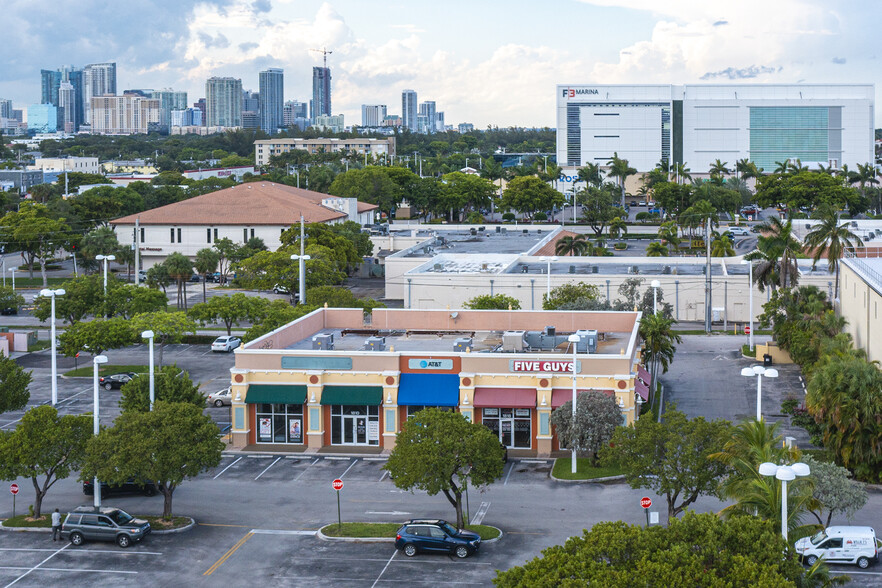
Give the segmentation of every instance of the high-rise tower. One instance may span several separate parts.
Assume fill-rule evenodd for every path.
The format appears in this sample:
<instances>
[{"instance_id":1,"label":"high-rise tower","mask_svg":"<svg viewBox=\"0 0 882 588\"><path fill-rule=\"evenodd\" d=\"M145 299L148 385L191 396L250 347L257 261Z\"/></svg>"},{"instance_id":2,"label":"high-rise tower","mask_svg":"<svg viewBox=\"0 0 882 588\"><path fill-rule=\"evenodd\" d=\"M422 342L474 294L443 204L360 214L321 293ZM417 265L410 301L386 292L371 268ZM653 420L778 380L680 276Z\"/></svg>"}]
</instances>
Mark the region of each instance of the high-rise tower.
<instances>
[{"instance_id":1,"label":"high-rise tower","mask_svg":"<svg viewBox=\"0 0 882 588\"><path fill-rule=\"evenodd\" d=\"M284 86L284 74L282 69L270 68L259 73L259 99L260 129L269 134L275 133L283 124Z\"/></svg>"}]
</instances>

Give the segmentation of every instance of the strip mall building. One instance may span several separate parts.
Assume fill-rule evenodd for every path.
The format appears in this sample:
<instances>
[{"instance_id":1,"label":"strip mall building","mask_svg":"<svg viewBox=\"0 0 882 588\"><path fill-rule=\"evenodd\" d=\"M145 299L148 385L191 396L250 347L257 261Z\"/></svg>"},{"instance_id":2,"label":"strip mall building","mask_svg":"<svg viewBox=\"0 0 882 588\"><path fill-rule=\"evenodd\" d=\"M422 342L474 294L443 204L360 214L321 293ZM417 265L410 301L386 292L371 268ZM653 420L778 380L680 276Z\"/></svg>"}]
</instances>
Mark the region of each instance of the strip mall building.
<instances>
[{"instance_id":1,"label":"strip mall building","mask_svg":"<svg viewBox=\"0 0 882 588\"><path fill-rule=\"evenodd\" d=\"M430 310L376 309L367 317L361 309L322 308L236 350L231 376L233 403L232 441L235 448L305 451L339 451L357 447L391 451L402 422L425 406L457 411L497 433L503 445L524 455L548 455L559 447L549 420L553 410L572 398L573 377L578 391L600 390L614 396L622 412L623 424L634 423L638 400L648 397L648 374L640 365L639 312ZM581 337L578 343L567 342L572 333Z\"/></svg>"}]
</instances>

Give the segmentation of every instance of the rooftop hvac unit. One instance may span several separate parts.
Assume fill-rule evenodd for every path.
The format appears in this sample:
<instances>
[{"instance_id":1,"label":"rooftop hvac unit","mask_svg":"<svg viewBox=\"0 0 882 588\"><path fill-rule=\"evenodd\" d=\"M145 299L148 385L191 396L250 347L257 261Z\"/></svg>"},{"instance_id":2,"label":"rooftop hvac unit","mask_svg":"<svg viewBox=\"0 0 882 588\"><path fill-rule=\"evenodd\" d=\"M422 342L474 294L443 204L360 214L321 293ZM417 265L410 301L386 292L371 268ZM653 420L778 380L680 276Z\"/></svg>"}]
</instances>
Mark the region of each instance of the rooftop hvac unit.
<instances>
[{"instance_id":1,"label":"rooftop hvac unit","mask_svg":"<svg viewBox=\"0 0 882 588\"><path fill-rule=\"evenodd\" d=\"M667 265L665 266L664 266L662 270L662 274L668 275L666 274L671 274L671 266Z\"/></svg>"},{"instance_id":2,"label":"rooftop hvac unit","mask_svg":"<svg viewBox=\"0 0 882 588\"><path fill-rule=\"evenodd\" d=\"M473 227L471 228L470 229L470 233L472 236L476 236L477 234L477 229Z\"/></svg>"},{"instance_id":3,"label":"rooftop hvac unit","mask_svg":"<svg viewBox=\"0 0 882 588\"><path fill-rule=\"evenodd\" d=\"M629 269L629 274L639 274L639 267L637 266L630 266Z\"/></svg>"},{"instance_id":4,"label":"rooftop hvac unit","mask_svg":"<svg viewBox=\"0 0 882 588\"><path fill-rule=\"evenodd\" d=\"M385 337L375 337L369 337L365 342L365 349L371 351L385 351Z\"/></svg>"},{"instance_id":5,"label":"rooftop hvac unit","mask_svg":"<svg viewBox=\"0 0 882 588\"><path fill-rule=\"evenodd\" d=\"M486 230L486 227L484 226L480 226L482 227L478 227L478 231L482 232Z\"/></svg>"},{"instance_id":6,"label":"rooftop hvac unit","mask_svg":"<svg viewBox=\"0 0 882 588\"><path fill-rule=\"evenodd\" d=\"M556 330L554 326L546 326L545 331L545 335L550 337L554 337L556 333Z\"/></svg>"},{"instance_id":7,"label":"rooftop hvac unit","mask_svg":"<svg viewBox=\"0 0 882 588\"><path fill-rule=\"evenodd\" d=\"M433 265L434 271L441 271L443 267L442 264L438 263L436 263Z\"/></svg>"},{"instance_id":8,"label":"rooftop hvac unit","mask_svg":"<svg viewBox=\"0 0 882 588\"><path fill-rule=\"evenodd\" d=\"M523 234L526 234L524 235L528 234L528 229L523 229Z\"/></svg>"},{"instance_id":9,"label":"rooftop hvac unit","mask_svg":"<svg viewBox=\"0 0 882 588\"><path fill-rule=\"evenodd\" d=\"M521 273L525 273L523 274L529 273L529 267L525 265L521 267Z\"/></svg>"},{"instance_id":10,"label":"rooftop hvac unit","mask_svg":"<svg viewBox=\"0 0 882 588\"><path fill-rule=\"evenodd\" d=\"M488 263L482 263L481 266L481 270L483 271L487 271L488 269Z\"/></svg>"},{"instance_id":11,"label":"rooftop hvac unit","mask_svg":"<svg viewBox=\"0 0 882 588\"><path fill-rule=\"evenodd\" d=\"M575 344L577 353L595 353L597 349L598 335L598 330L577 330L575 334L580 338L579 342Z\"/></svg>"},{"instance_id":12,"label":"rooftop hvac unit","mask_svg":"<svg viewBox=\"0 0 882 588\"><path fill-rule=\"evenodd\" d=\"M575 274L576 272L576 266L574 265L570 265L569 268L569 274Z\"/></svg>"},{"instance_id":13,"label":"rooftop hvac unit","mask_svg":"<svg viewBox=\"0 0 882 588\"><path fill-rule=\"evenodd\" d=\"M497 233L501 233L502 231L502 227L500 226L496 226L495 228L495 232Z\"/></svg>"},{"instance_id":14,"label":"rooftop hvac unit","mask_svg":"<svg viewBox=\"0 0 882 588\"><path fill-rule=\"evenodd\" d=\"M501 230L502 234L507 234L508 230L506 227L502 227Z\"/></svg>"},{"instance_id":15,"label":"rooftop hvac unit","mask_svg":"<svg viewBox=\"0 0 882 588\"><path fill-rule=\"evenodd\" d=\"M540 235L542 234L542 229L537 229L537 234Z\"/></svg>"},{"instance_id":16,"label":"rooftop hvac unit","mask_svg":"<svg viewBox=\"0 0 882 588\"><path fill-rule=\"evenodd\" d=\"M513 352L516 351L523 351L524 347L524 339L525 331L521 330L519 331L504 331L502 338L502 345L503 351Z\"/></svg>"},{"instance_id":17,"label":"rooftop hvac unit","mask_svg":"<svg viewBox=\"0 0 882 588\"><path fill-rule=\"evenodd\" d=\"M322 333L312 337L312 350L334 350L334 339L333 334Z\"/></svg>"},{"instance_id":18,"label":"rooftop hvac unit","mask_svg":"<svg viewBox=\"0 0 882 588\"><path fill-rule=\"evenodd\" d=\"M454 352L466 352L467 349L471 349L473 342L472 338L464 337L462 338L457 338L454 342Z\"/></svg>"},{"instance_id":19,"label":"rooftop hvac unit","mask_svg":"<svg viewBox=\"0 0 882 588\"><path fill-rule=\"evenodd\" d=\"M599 271L599 266L594 265L594 266L591 267L591 273L593 274L597 274Z\"/></svg>"}]
</instances>

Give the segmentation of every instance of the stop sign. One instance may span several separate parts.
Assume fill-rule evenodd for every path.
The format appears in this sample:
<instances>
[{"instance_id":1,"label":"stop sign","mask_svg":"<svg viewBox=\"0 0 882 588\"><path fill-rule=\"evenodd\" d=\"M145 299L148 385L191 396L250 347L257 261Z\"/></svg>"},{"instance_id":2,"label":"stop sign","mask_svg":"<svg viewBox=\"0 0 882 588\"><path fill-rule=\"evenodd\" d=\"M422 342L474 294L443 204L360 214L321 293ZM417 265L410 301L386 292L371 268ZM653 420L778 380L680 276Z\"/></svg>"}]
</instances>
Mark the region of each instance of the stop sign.
<instances>
[{"instance_id":1,"label":"stop sign","mask_svg":"<svg viewBox=\"0 0 882 588\"><path fill-rule=\"evenodd\" d=\"M332 485L333 489L337 491L341 490L343 487L343 481L340 479L337 479L333 480Z\"/></svg>"},{"instance_id":2,"label":"stop sign","mask_svg":"<svg viewBox=\"0 0 882 588\"><path fill-rule=\"evenodd\" d=\"M748 325L747 324L744 328L745 335L746 334L750 334L751 330L750 326Z\"/></svg>"},{"instance_id":3,"label":"stop sign","mask_svg":"<svg viewBox=\"0 0 882 588\"><path fill-rule=\"evenodd\" d=\"M652 500L648 497L642 497L640 501L640 506L646 509L650 508L652 504Z\"/></svg>"},{"instance_id":4,"label":"stop sign","mask_svg":"<svg viewBox=\"0 0 882 588\"><path fill-rule=\"evenodd\" d=\"M16 483L12 483L10 487L10 492L14 495L16 495L19 491L19 487Z\"/></svg>"}]
</instances>

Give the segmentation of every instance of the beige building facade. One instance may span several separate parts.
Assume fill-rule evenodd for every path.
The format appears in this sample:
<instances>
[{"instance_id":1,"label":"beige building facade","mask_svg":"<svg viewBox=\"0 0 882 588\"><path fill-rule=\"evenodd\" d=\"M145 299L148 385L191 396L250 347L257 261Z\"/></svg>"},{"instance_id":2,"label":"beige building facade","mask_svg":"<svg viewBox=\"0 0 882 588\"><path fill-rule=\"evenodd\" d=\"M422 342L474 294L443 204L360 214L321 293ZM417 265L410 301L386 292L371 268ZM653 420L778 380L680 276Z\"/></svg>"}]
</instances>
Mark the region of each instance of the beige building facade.
<instances>
[{"instance_id":1,"label":"beige building facade","mask_svg":"<svg viewBox=\"0 0 882 588\"><path fill-rule=\"evenodd\" d=\"M878 257L865 258L847 257L840 262L840 287L838 309L841 316L847 320L846 331L852 335L856 347L865 350L870 361L882 361L882 287L882 258Z\"/></svg>"},{"instance_id":2,"label":"beige building facade","mask_svg":"<svg viewBox=\"0 0 882 588\"><path fill-rule=\"evenodd\" d=\"M387 138L357 138L347 139L325 138L308 139L298 138L277 138L254 141L255 153L255 162L257 167L268 165L270 157L288 152L295 149L307 151L312 154L327 152L347 151L361 155L368 154L374 157L390 157L396 154L394 137Z\"/></svg>"}]
</instances>

